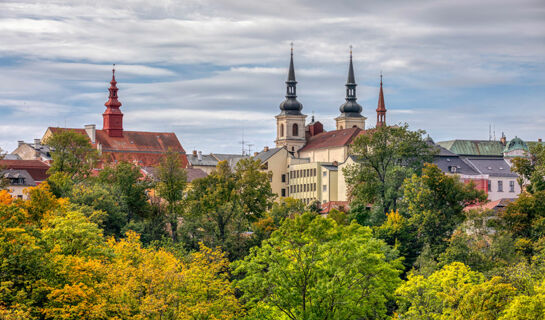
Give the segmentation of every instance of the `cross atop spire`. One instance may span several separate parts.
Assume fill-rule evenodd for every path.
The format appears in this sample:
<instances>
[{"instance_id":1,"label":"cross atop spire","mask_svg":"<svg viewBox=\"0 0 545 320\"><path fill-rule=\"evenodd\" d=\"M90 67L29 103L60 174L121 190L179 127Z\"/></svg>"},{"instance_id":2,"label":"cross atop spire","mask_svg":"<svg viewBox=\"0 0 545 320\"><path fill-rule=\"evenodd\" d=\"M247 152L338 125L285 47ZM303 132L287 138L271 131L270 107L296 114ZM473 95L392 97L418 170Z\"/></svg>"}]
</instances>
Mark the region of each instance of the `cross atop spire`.
<instances>
[{"instance_id":1,"label":"cross atop spire","mask_svg":"<svg viewBox=\"0 0 545 320\"><path fill-rule=\"evenodd\" d=\"M119 108L120 108L122 104L118 99L118 90L117 85L116 87L117 82L115 78L115 63L112 70L112 80L110 81L109 94L108 101L104 104L107 108L103 115L103 129L112 137L123 137L123 132L122 119L123 115Z\"/></svg>"},{"instance_id":2,"label":"cross atop spire","mask_svg":"<svg viewBox=\"0 0 545 320\"><path fill-rule=\"evenodd\" d=\"M290 57L290 64L289 69L288 80L286 83L290 82L294 82L296 83L294 67L293 58L293 42L290 43L291 47L290 52L291 50Z\"/></svg>"},{"instance_id":3,"label":"cross atop spire","mask_svg":"<svg viewBox=\"0 0 545 320\"><path fill-rule=\"evenodd\" d=\"M280 106L282 113L297 115L301 114L302 107L301 103L297 101L296 88L297 80L296 82L295 74L293 58L293 41L290 45L290 63L289 67L288 78L286 82L285 82L287 86L286 91L286 100L283 101Z\"/></svg>"},{"instance_id":4,"label":"cross atop spire","mask_svg":"<svg viewBox=\"0 0 545 320\"><path fill-rule=\"evenodd\" d=\"M349 70L347 82L347 85L352 84L356 85L354 73L352 58L352 47L350 44L350 55Z\"/></svg>"}]
</instances>

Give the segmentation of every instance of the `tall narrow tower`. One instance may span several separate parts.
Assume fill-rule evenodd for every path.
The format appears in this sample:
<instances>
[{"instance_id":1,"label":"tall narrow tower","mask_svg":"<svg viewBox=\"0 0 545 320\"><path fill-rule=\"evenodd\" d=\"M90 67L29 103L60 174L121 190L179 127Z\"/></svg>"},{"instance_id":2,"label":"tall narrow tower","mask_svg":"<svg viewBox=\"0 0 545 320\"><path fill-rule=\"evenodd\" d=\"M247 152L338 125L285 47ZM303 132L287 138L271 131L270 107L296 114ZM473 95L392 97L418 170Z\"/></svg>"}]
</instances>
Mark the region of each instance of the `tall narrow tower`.
<instances>
[{"instance_id":1,"label":"tall narrow tower","mask_svg":"<svg viewBox=\"0 0 545 320\"><path fill-rule=\"evenodd\" d=\"M386 113L387 111L385 105L383 91L382 73L381 72L380 79L380 89L378 102L378 106L376 110L377 114L377 120L376 127L386 126Z\"/></svg>"},{"instance_id":2,"label":"tall narrow tower","mask_svg":"<svg viewBox=\"0 0 545 320\"><path fill-rule=\"evenodd\" d=\"M290 62L287 83L286 99L279 106L281 111L279 115L276 116L277 124L277 131L276 146L281 147L285 146L289 152L297 152L306 143L305 134L305 123L306 115L301 113L303 106L297 99L296 90L296 83L293 59L293 43L291 49Z\"/></svg>"},{"instance_id":3,"label":"tall narrow tower","mask_svg":"<svg viewBox=\"0 0 545 320\"><path fill-rule=\"evenodd\" d=\"M110 137L123 137L123 126L122 122L123 118L123 114L120 110L121 102L118 101L118 97L117 93L118 89L116 86L117 83L115 79L115 64L112 70L112 79L110 83L111 85L109 89L109 100L104 104L107 108L103 115L103 130L107 132Z\"/></svg>"},{"instance_id":4,"label":"tall narrow tower","mask_svg":"<svg viewBox=\"0 0 545 320\"><path fill-rule=\"evenodd\" d=\"M354 71L352 59L352 47L350 47L350 57L349 66L348 77L346 85L346 94L345 103L341 105L339 109L341 113L339 117L336 118L336 129L340 130L348 128L357 127L361 129L365 129L365 122L366 118L361 114L363 107L357 103L356 88L357 85L355 81Z\"/></svg>"}]
</instances>

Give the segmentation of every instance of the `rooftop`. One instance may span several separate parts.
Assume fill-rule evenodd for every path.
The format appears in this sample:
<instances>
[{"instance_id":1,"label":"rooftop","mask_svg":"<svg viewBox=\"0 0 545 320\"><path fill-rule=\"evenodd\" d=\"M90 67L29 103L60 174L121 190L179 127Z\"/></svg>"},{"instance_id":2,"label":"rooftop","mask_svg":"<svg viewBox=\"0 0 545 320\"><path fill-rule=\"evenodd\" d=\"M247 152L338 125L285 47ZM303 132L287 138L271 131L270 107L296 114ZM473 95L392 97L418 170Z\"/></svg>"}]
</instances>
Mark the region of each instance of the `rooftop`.
<instances>
[{"instance_id":1,"label":"rooftop","mask_svg":"<svg viewBox=\"0 0 545 320\"><path fill-rule=\"evenodd\" d=\"M309 138L306 145L298 151L301 152L308 151L318 149L336 147L346 146L352 143L353 140L364 131L362 129L353 127L353 128L323 132Z\"/></svg>"}]
</instances>

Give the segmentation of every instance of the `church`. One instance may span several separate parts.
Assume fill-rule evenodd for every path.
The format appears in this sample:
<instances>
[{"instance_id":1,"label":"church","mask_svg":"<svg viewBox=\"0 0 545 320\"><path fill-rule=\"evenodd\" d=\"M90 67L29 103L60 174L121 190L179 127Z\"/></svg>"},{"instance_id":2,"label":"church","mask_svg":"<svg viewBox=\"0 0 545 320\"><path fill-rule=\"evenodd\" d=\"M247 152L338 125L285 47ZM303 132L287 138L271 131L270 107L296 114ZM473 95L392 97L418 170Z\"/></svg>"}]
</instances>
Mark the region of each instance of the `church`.
<instances>
[{"instance_id":1,"label":"church","mask_svg":"<svg viewBox=\"0 0 545 320\"><path fill-rule=\"evenodd\" d=\"M347 206L347 193L342 168L353 163L353 159L349 156L349 147L353 140L366 131L366 117L362 115L363 107L357 102L356 83L351 50L349 63L345 102L339 107L340 115L335 118L337 130L325 131L321 122L315 120L313 115L310 122L306 123L307 114L302 113L303 106L297 99L297 93L295 71L292 47L290 57L285 99L279 106L280 112L276 117L276 148L269 149L267 146L262 152L256 153L254 157L262 161L262 170L272 172L271 184L273 192L280 197L290 197L302 200L306 204L318 201L322 204L338 203ZM386 111L381 75L379 97L376 111L377 119L376 126L386 126Z\"/></svg>"},{"instance_id":2,"label":"church","mask_svg":"<svg viewBox=\"0 0 545 320\"><path fill-rule=\"evenodd\" d=\"M118 99L118 93L117 82L115 76L115 69L113 69L110 83L108 101L105 103L106 109L103 115L103 124L102 129L97 129L95 124L85 125L85 128L70 128L48 127L40 142L44 144L50 136L63 131L68 130L79 133L87 137L91 145L96 148L103 162L115 163L121 161L125 161L133 163L142 167L148 167L155 166L159 164L163 156L169 149L178 153L184 167L187 167L188 162L186 153L175 133L171 132L155 132L133 131L125 130L123 124L123 114L120 108L122 104Z\"/></svg>"}]
</instances>

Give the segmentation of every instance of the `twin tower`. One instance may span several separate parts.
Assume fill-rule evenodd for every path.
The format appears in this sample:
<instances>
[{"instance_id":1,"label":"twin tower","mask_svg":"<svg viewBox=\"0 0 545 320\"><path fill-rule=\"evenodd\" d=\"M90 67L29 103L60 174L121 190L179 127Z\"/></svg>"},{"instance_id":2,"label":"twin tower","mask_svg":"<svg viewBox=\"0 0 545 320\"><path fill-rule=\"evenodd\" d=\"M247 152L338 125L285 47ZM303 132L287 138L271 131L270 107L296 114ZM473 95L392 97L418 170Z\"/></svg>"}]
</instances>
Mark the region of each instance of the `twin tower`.
<instances>
[{"instance_id":1,"label":"twin tower","mask_svg":"<svg viewBox=\"0 0 545 320\"><path fill-rule=\"evenodd\" d=\"M307 142L305 134L305 120L307 116L301 113L303 106L297 99L296 90L296 83L293 59L293 47L291 53L288 77L286 82L287 86L286 98L280 105L280 114L276 116L277 124L277 133L276 146L281 147L285 146L291 152L295 152L304 146ZM345 103L341 105L339 109L341 114L336 118L336 130L343 130L353 128L358 128L365 131L365 122L366 118L361 114L363 109L361 105L357 103L356 86L352 57L352 52L350 49L350 56L348 77L346 85L346 94ZM384 100L382 85L382 76L381 74L380 86L380 90L377 110L377 127L386 125L386 110Z\"/></svg>"}]
</instances>

